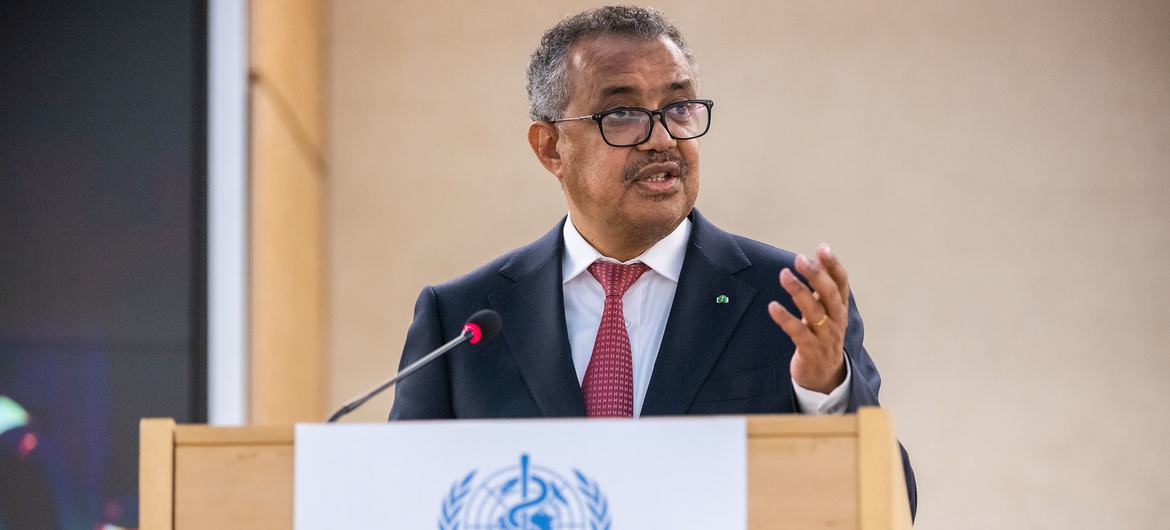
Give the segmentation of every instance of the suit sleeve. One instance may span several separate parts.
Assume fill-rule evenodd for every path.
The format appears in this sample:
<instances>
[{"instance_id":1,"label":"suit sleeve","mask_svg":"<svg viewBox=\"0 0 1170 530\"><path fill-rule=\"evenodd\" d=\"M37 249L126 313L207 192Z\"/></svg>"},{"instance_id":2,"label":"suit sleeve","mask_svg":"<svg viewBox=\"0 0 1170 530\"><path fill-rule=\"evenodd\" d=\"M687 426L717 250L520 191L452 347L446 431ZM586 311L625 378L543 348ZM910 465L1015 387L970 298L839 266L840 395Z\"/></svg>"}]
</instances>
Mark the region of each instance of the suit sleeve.
<instances>
[{"instance_id":1,"label":"suit sleeve","mask_svg":"<svg viewBox=\"0 0 1170 530\"><path fill-rule=\"evenodd\" d=\"M851 364L852 376L847 412L855 413L859 407L872 406L880 406L878 399L881 382L881 378L876 366L863 345L864 327L855 299L850 294L849 321L846 332L844 348ZM916 517L917 503L917 494L916 481L907 451L899 441L899 447L901 455L912 519Z\"/></svg>"},{"instance_id":2,"label":"suit sleeve","mask_svg":"<svg viewBox=\"0 0 1170 530\"><path fill-rule=\"evenodd\" d=\"M864 333L864 325L854 299L851 293L848 314L849 320L844 341L844 347L850 366L852 378L847 409L848 413L855 413L858 408L868 406L879 406L878 396L881 384L881 377L875 364L863 345Z\"/></svg>"},{"instance_id":3,"label":"suit sleeve","mask_svg":"<svg viewBox=\"0 0 1170 530\"><path fill-rule=\"evenodd\" d=\"M454 418L450 389L450 382L446 357L440 357L397 384L394 401L390 413L389 420L428 419ZM401 357L399 370L441 346L445 342L438 305L438 300L433 287L428 286L422 290L415 304L413 321L409 329Z\"/></svg>"}]
</instances>

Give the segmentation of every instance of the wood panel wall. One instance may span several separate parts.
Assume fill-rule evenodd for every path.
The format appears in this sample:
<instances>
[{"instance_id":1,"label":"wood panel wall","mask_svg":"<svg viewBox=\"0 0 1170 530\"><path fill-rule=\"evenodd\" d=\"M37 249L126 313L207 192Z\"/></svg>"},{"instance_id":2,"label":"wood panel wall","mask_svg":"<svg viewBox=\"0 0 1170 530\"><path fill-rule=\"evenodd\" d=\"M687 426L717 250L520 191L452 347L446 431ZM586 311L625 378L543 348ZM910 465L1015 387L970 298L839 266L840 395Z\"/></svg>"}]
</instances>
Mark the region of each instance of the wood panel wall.
<instances>
[{"instance_id":1,"label":"wood panel wall","mask_svg":"<svg viewBox=\"0 0 1170 530\"><path fill-rule=\"evenodd\" d=\"M321 0L252 0L250 18L251 52L249 73L251 182L250 306L250 421L254 424L275 424L322 419L325 414L324 326L326 310L324 236L325 157L323 143L324 4Z\"/></svg>"}]
</instances>

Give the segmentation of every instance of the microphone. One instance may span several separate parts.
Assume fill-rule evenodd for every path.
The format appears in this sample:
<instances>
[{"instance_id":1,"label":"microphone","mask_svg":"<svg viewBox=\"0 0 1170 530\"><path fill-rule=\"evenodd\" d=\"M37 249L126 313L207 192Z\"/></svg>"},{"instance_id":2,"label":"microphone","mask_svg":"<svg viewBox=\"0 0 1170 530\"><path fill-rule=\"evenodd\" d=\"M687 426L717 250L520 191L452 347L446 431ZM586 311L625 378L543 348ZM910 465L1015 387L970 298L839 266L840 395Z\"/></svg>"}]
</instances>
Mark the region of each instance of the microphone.
<instances>
[{"instance_id":1,"label":"microphone","mask_svg":"<svg viewBox=\"0 0 1170 530\"><path fill-rule=\"evenodd\" d=\"M494 338L502 328L502 320L497 312L487 309L483 309L473 314L464 325L460 335L401 370L394 376L373 389L351 400L345 404L328 418L327 423L332 423L356 409L369 400L381 393L401 380L464 342L475 344Z\"/></svg>"}]
</instances>

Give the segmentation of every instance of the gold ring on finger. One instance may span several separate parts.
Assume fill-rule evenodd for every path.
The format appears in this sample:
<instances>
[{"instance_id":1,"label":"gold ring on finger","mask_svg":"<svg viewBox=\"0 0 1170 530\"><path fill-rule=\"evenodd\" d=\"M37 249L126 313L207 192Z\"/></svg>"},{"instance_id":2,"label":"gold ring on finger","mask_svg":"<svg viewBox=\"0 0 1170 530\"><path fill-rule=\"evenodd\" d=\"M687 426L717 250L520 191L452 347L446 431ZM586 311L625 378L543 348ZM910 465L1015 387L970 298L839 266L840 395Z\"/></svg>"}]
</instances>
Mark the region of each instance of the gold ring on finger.
<instances>
[{"instance_id":1,"label":"gold ring on finger","mask_svg":"<svg viewBox=\"0 0 1170 530\"><path fill-rule=\"evenodd\" d=\"M811 324L814 327L819 327L825 324L825 323L828 319L828 315L826 314L825 314L817 321Z\"/></svg>"}]
</instances>

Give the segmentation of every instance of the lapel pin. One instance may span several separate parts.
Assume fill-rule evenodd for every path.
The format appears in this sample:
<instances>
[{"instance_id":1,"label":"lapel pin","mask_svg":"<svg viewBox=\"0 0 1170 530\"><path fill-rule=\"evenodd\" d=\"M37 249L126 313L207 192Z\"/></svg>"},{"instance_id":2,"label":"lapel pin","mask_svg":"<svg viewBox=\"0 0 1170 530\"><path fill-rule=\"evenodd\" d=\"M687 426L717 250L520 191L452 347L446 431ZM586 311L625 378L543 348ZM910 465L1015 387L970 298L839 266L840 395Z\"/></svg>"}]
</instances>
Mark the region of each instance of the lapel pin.
<instances>
[{"instance_id":1,"label":"lapel pin","mask_svg":"<svg viewBox=\"0 0 1170 530\"><path fill-rule=\"evenodd\" d=\"M730 300L728 296L722 294L718 296L717 296L716 300L715 300L717 304L725 304L729 303Z\"/></svg>"}]
</instances>

